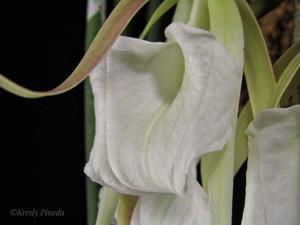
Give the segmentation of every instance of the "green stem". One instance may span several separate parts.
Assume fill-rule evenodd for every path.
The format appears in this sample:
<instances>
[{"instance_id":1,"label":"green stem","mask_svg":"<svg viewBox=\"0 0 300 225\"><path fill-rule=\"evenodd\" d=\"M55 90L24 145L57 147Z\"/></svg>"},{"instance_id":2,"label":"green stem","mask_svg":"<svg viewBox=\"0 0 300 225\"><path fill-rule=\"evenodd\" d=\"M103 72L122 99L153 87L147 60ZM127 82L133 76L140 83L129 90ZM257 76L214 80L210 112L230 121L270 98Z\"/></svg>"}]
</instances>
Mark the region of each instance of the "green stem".
<instances>
[{"instance_id":1,"label":"green stem","mask_svg":"<svg viewBox=\"0 0 300 225\"><path fill-rule=\"evenodd\" d=\"M161 32L160 32L163 28L162 20L159 20L152 28L149 32L147 36L147 40L152 41L159 41L161 37ZM152 15L156 9L157 8L158 8L161 2L160 0L151 0L149 3L147 11L147 21L149 21Z\"/></svg>"},{"instance_id":2,"label":"green stem","mask_svg":"<svg viewBox=\"0 0 300 225\"><path fill-rule=\"evenodd\" d=\"M180 21L184 23L186 23L188 21L192 7L193 0L179 0L176 7L175 13L173 19L173 21Z\"/></svg>"},{"instance_id":3,"label":"green stem","mask_svg":"<svg viewBox=\"0 0 300 225\"><path fill-rule=\"evenodd\" d=\"M102 198L101 199L97 217L96 224L97 225L111 225L111 224L113 220L116 209L118 204L119 194L118 194L113 190L110 188L104 187L101 191Z\"/></svg>"},{"instance_id":4,"label":"green stem","mask_svg":"<svg viewBox=\"0 0 300 225\"><path fill-rule=\"evenodd\" d=\"M137 201L138 201L138 197L137 196L121 194L119 195L118 208L118 225L130 225L132 215Z\"/></svg>"},{"instance_id":5,"label":"green stem","mask_svg":"<svg viewBox=\"0 0 300 225\"><path fill-rule=\"evenodd\" d=\"M209 19L208 8L208 4L207 0L194 0L192 7L191 12L188 23L189 25L197 27L208 30L209 28Z\"/></svg>"}]
</instances>

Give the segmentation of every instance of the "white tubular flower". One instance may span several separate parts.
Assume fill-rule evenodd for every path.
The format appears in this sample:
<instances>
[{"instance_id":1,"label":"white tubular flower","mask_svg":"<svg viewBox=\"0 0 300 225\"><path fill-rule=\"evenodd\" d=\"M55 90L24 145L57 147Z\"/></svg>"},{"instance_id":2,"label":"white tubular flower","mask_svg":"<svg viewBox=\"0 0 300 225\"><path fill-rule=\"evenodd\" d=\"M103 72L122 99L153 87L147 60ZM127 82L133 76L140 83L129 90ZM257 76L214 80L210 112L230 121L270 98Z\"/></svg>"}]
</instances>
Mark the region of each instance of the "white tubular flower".
<instances>
[{"instance_id":1,"label":"white tubular flower","mask_svg":"<svg viewBox=\"0 0 300 225\"><path fill-rule=\"evenodd\" d=\"M232 129L232 122L235 116L234 104L237 100L241 77L241 65L231 58L225 48L209 32L176 22L167 27L165 32L168 39L168 43L154 43L127 37L120 37L107 54L91 74L91 82L95 100L96 132L94 144L89 161L85 168L85 172L92 180L122 193L140 195L150 192L163 193L174 193L183 195L187 177L191 163L205 153L222 149L225 144L230 137Z\"/></svg>"},{"instance_id":2,"label":"white tubular flower","mask_svg":"<svg viewBox=\"0 0 300 225\"><path fill-rule=\"evenodd\" d=\"M207 195L193 176L189 175L188 174L186 190L182 196L178 196L173 194L159 194L155 193L146 195L140 197L135 208L130 225L201 225L211 225L212 218L211 210L209 206L208 196Z\"/></svg>"},{"instance_id":3,"label":"white tubular flower","mask_svg":"<svg viewBox=\"0 0 300 225\"><path fill-rule=\"evenodd\" d=\"M246 199L242 225L297 225L300 221L300 216L299 212L300 206L300 104L286 109L270 109L263 112L251 123L247 131L249 138L249 151L247 175Z\"/></svg>"}]
</instances>

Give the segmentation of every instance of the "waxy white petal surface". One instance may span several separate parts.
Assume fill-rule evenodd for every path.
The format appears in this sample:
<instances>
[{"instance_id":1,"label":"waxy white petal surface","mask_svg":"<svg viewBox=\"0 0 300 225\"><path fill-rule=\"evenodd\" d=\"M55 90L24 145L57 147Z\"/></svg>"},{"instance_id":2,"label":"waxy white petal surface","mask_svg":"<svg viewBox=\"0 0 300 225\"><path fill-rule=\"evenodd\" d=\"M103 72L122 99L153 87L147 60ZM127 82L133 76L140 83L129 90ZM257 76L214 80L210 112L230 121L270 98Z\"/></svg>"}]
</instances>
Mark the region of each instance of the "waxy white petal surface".
<instances>
[{"instance_id":1,"label":"waxy white petal surface","mask_svg":"<svg viewBox=\"0 0 300 225\"><path fill-rule=\"evenodd\" d=\"M211 216L212 216L208 201L208 197L194 177L189 176L186 188L187 188L186 192L181 196L173 194L159 194L155 193L143 196L139 200L133 214L131 225L201 225L211 225Z\"/></svg>"},{"instance_id":2,"label":"waxy white petal surface","mask_svg":"<svg viewBox=\"0 0 300 225\"><path fill-rule=\"evenodd\" d=\"M246 199L242 225L295 225L300 223L300 216L299 212L300 206L300 104L286 109L272 109L266 110L259 114L255 120L249 126L247 131L249 138L249 150L247 176Z\"/></svg>"},{"instance_id":3,"label":"waxy white petal surface","mask_svg":"<svg viewBox=\"0 0 300 225\"><path fill-rule=\"evenodd\" d=\"M233 102L237 100L241 76L241 65L230 57L223 45L218 42L209 32L176 22L167 27L165 32L168 39L168 43L153 43L126 37L120 37L100 63L91 74L91 80L95 101L96 125L96 136L90 159L86 166L85 171L92 180L99 183L113 188L119 192L123 193L139 195L150 192L183 194L188 172L193 160L208 152L221 150L231 136L233 120L236 116Z\"/></svg>"}]
</instances>

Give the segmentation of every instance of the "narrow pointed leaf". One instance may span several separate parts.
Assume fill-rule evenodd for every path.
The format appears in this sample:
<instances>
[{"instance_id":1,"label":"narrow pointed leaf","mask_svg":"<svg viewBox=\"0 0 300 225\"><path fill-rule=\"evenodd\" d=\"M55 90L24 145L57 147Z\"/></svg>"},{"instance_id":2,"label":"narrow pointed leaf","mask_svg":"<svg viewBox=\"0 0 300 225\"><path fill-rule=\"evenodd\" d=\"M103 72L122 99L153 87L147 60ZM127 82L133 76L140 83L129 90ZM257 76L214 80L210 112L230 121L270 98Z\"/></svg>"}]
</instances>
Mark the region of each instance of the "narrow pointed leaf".
<instances>
[{"instance_id":1,"label":"narrow pointed leaf","mask_svg":"<svg viewBox=\"0 0 300 225\"><path fill-rule=\"evenodd\" d=\"M283 72L286 68L287 66L291 61L300 51L300 41L298 41L298 42L294 44L286 51L284 53L276 62L274 65L274 73L277 80L279 79Z\"/></svg>"},{"instance_id":2,"label":"narrow pointed leaf","mask_svg":"<svg viewBox=\"0 0 300 225\"><path fill-rule=\"evenodd\" d=\"M242 225L251 225L255 224L264 225L294 225L299 223L300 219L299 209L300 207L300 194L299 190L300 180L300 109L300 104L289 108L281 109L269 109L260 113L250 125L247 131L249 138L249 151L247 177L246 198Z\"/></svg>"},{"instance_id":3,"label":"narrow pointed leaf","mask_svg":"<svg viewBox=\"0 0 300 225\"><path fill-rule=\"evenodd\" d=\"M272 103L272 99L276 86L274 75L272 68L271 63L261 31L253 14L246 1L242 0L237 0L237 2L243 21L245 41L245 61L244 70L247 82L248 90L250 97L250 101L251 105L248 103L242 112L238 121L237 128L235 154L234 173L237 173L239 169L247 158L248 152L248 138L244 133L248 124L252 121L253 115L266 108L271 107Z\"/></svg>"},{"instance_id":4,"label":"narrow pointed leaf","mask_svg":"<svg viewBox=\"0 0 300 225\"><path fill-rule=\"evenodd\" d=\"M240 168L247 158L248 152L248 138L245 132L249 124L253 119L253 117L250 104L248 102L245 107L242 111L239 117L237 127L236 145L235 158L235 173L237 173ZM300 42L297 42L284 53L277 61L274 66L274 72L277 79L280 78L283 72L296 55L299 54L300 48ZM290 67L292 69L288 69L284 76L290 76L293 74L287 71L295 72L295 66L298 64L292 63ZM286 87L286 85L280 84L281 85L276 85L276 88L274 90L275 93L282 93L282 87ZM291 82L292 80L284 78L285 81ZM277 96L277 102L279 100Z\"/></svg>"},{"instance_id":5,"label":"narrow pointed leaf","mask_svg":"<svg viewBox=\"0 0 300 225\"><path fill-rule=\"evenodd\" d=\"M161 17L162 16L179 1L177 0L164 0L161 4L155 11L145 27L141 35L140 36L141 40L142 38L143 40L153 26Z\"/></svg>"},{"instance_id":6,"label":"narrow pointed leaf","mask_svg":"<svg viewBox=\"0 0 300 225\"><path fill-rule=\"evenodd\" d=\"M244 28L245 46L245 61L244 70L247 83L248 91L253 112L254 115L259 112L271 106L271 99L273 95L275 86L275 80L270 59L268 53L264 39L259 26L254 15L252 11L245 0L236 0L241 14Z\"/></svg>"},{"instance_id":7,"label":"narrow pointed leaf","mask_svg":"<svg viewBox=\"0 0 300 225\"><path fill-rule=\"evenodd\" d=\"M277 61L274 66L274 71L277 81L290 62L300 51L300 41L296 43L287 50ZM293 79L290 82L290 83L284 92L282 96L280 101L280 105L284 106L284 107L289 105L292 104L291 99L293 102L293 99L297 92L297 88L300 83L300 74L297 75L295 74ZM295 73L300 73L299 70Z\"/></svg>"},{"instance_id":8,"label":"narrow pointed leaf","mask_svg":"<svg viewBox=\"0 0 300 225\"><path fill-rule=\"evenodd\" d=\"M298 70L300 66L300 52L298 52L298 54L292 59L283 72L278 81L277 87L274 94L273 100L272 102L274 107L277 107L285 91L288 87L293 78L297 73Z\"/></svg>"},{"instance_id":9,"label":"narrow pointed leaf","mask_svg":"<svg viewBox=\"0 0 300 225\"><path fill-rule=\"evenodd\" d=\"M67 91L73 88L85 79L92 70L98 63L102 59L104 55L114 42L121 32L131 19L133 16L148 0L122 0L114 10L108 18L96 36L94 40L91 44L87 52L73 72L64 82L55 88L51 90L47 91L34 91L21 86L15 83L4 76L0 74L0 87L12 93L23 97L32 98L37 98L47 96L56 95Z\"/></svg>"}]
</instances>

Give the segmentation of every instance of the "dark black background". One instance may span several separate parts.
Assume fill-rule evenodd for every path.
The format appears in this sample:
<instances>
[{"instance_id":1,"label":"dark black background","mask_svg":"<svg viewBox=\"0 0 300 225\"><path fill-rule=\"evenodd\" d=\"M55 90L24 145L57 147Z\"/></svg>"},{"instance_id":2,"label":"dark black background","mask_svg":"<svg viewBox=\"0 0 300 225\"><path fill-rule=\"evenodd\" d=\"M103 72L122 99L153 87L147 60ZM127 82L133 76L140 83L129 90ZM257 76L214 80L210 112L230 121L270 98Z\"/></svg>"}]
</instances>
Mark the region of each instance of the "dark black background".
<instances>
[{"instance_id":1,"label":"dark black background","mask_svg":"<svg viewBox=\"0 0 300 225\"><path fill-rule=\"evenodd\" d=\"M0 186L1 224L8 225L20 224L57 225L86 225L85 198L85 177L83 169L85 163L84 152L84 132L83 85L79 86L67 93L57 96L38 99L26 99L15 96L0 89L0 149L1 181ZM64 0L24 1L0 0L0 72L15 81L27 87L38 90L45 90L53 88L64 80L72 71L80 60L84 53L86 6L86 0ZM233 212L233 224L240 224L243 208L245 177L245 166L235 180ZM37 209L60 210L64 212L64 216L48 217L13 216L9 214L12 209L28 210ZM145 22L145 12L141 11L132 23L131 35L137 36L142 29L141 24ZM170 21L171 13L169 15L166 21ZM108 12L112 7L111 3L108 7ZM166 22L159 26L166 26L168 22Z\"/></svg>"},{"instance_id":2,"label":"dark black background","mask_svg":"<svg viewBox=\"0 0 300 225\"><path fill-rule=\"evenodd\" d=\"M85 224L86 217L85 208L85 176L83 172L84 162L84 136L83 87L81 85L66 94L34 100L21 98L0 90L0 104L1 110L0 125L1 134L0 138L1 192L1 224L5 225L22 224L56 225L65 224ZM0 72L15 81L27 87L38 90L46 90L52 88L61 82L72 72L84 53L84 44L86 1L82 0L73 1L69 0L24 1L0 0ZM44 209L64 211L64 216L58 217L48 217L13 216L9 214L11 209L35 209L40 210Z\"/></svg>"}]
</instances>

